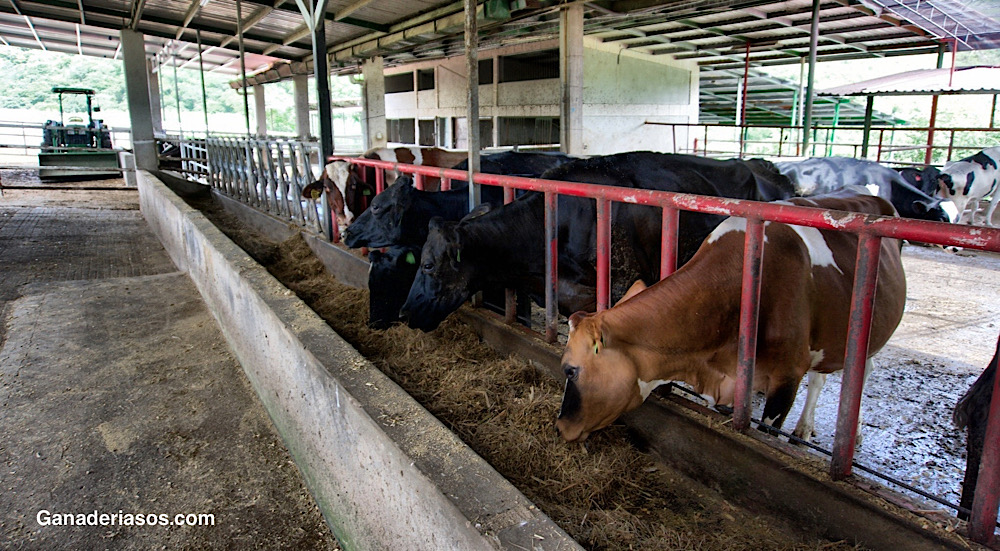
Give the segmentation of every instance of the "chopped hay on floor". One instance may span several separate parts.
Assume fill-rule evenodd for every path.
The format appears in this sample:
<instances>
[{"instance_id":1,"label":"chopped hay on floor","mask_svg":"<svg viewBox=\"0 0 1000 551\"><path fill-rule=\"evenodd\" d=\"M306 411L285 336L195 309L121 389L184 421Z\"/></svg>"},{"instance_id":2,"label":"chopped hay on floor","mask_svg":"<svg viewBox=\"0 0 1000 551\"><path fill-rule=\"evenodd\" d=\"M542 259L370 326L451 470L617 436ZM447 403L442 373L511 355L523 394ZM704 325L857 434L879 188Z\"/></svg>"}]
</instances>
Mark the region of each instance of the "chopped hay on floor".
<instances>
[{"instance_id":1,"label":"chopped hay on floor","mask_svg":"<svg viewBox=\"0 0 1000 551\"><path fill-rule=\"evenodd\" d=\"M856 549L845 542L804 541L794 526L771 516L734 507L711 490L654 461L631 444L623 426L613 426L593 434L584 445L564 443L553 429L561 398L561 386L520 358L502 356L480 341L473 329L451 317L430 334L399 326L382 331L367 329L368 292L339 283L322 265L299 234L279 245L255 234L219 207L202 201L196 204L227 234L321 316L330 326L459 436L585 548L599 550L656 549L729 550L760 549Z\"/></svg>"}]
</instances>

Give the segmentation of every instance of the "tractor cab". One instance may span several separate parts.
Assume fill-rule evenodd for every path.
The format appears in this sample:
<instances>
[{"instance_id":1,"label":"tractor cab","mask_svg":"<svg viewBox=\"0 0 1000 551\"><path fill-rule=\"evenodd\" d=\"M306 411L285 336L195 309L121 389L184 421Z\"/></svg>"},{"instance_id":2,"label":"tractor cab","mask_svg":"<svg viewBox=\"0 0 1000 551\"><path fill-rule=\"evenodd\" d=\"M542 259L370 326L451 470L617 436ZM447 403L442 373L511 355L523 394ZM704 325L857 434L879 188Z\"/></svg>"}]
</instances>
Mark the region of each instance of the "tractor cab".
<instances>
[{"instance_id":1,"label":"tractor cab","mask_svg":"<svg viewBox=\"0 0 1000 551\"><path fill-rule=\"evenodd\" d=\"M118 168L118 152L113 149L110 130L101 119L95 119L93 115L100 108L93 105L94 90L85 88L55 87L51 91L59 96L60 121L47 120L43 128L43 140L39 156L40 178L62 178L105 177L119 175L118 171L103 172L85 169L91 167L109 167ZM77 97L82 96L85 101L85 118L79 101L67 120L64 96Z\"/></svg>"}]
</instances>

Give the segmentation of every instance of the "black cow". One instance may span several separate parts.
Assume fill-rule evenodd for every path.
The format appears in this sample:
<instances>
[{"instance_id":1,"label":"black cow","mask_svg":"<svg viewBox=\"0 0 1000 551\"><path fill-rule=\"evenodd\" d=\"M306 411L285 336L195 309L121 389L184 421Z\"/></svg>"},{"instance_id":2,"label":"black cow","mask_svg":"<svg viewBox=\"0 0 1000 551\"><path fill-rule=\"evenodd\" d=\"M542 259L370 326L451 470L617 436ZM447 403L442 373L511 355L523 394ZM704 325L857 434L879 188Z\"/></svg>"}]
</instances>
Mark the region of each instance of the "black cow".
<instances>
[{"instance_id":1,"label":"black cow","mask_svg":"<svg viewBox=\"0 0 1000 551\"><path fill-rule=\"evenodd\" d=\"M398 181L372 200L369 209L360 215L343 233L343 242L350 247L383 247L395 244L422 245L427 235L427 224L432 217L439 216L446 220L458 220L469 212L467 182L463 180L454 180L450 191L436 192L426 192L414 189L412 176L403 176ZM527 153L512 151L482 156L480 173L536 177L548 170L574 159L561 153ZM503 204L502 188L494 186L481 186L481 201L496 205ZM455 165L455 169L466 169L467 160Z\"/></svg>"},{"instance_id":2,"label":"black cow","mask_svg":"<svg viewBox=\"0 0 1000 551\"><path fill-rule=\"evenodd\" d=\"M480 160L480 173L537 177L551 169L576 159L577 158L558 152L532 152L507 151L499 153L483 155ZM468 182L463 180L453 180L452 189L467 187ZM458 170L467 170L469 161L465 160L452 167Z\"/></svg>"},{"instance_id":3,"label":"black cow","mask_svg":"<svg viewBox=\"0 0 1000 551\"><path fill-rule=\"evenodd\" d=\"M953 418L956 425L959 429L967 427L967 462L961 497L960 506L966 509L971 509L978 478L985 437L988 418L1000 352L1000 338L998 338L997 349L992 360L986 369L957 403ZM969 515L960 511L958 517L967 520Z\"/></svg>"},{"instance_id":4,"label":"black cow","mask_svg":"<svg viewBox=\"0 0 1000 551\"><path fill-rule=\"evenodd\" d=\"M413 185L412 176L402 175L396 182L374 198L366 211L359 216L342 234L343 241L349 248L366 247L376 248L394 245L409 245L422 246L427 237L427 224L432 217L439 216L447 220L458 220L469 212L468 191L460 189L434 192L417 190ZM502 201L502 192L491 186L483 186L483 202Z\"/></svg>"},{"instance_id":5,"label":"black cow","mask_svg":"<svg viewBox=\"0 0 1000 551\"><path fill-rule=\"evenodd\" d=\"M930 164L921 169L914 167L897 168L900 175L905 181L923 192L930 197L935 197L938 193L938 181L940 174L940 170Z\"/></svg>"},{"instance_id":6,"label":"black cow","mask_svg":"<svg viewBox=\"0 0 1000 551\"><path fill-rule=\"evenodd\" d=\"M399 312L406 299L419 265L421 250L420 246L399 245L386 248L385 252L375 249L369 253L370 264L368 281L369 295L369 317L368 326L373 329L386 329L399 319Z\"/></svg>"},{"instance_id":7,"label":"black cow","mask_svg":"<svg viewBox=\"0 0 1000 551\"><path fill-rule=\"evenodd\" d=\"M420 268L401 313L411 327L431 331L449 314L486 284L526 289L536 301L541 302L545 259L543 195L532 193L499 208L482 207L459 222L432 221ZM548 179L759 200L781 199L793 195L792 185L765 161L714 160L700 157L643 152L633 152L572 161L547 172L541 178ZM558 202L559 250L559 309L566 314L596 307L596 206L592 199L560 195ZM622 297L630 283L641 278L650 285L659 279L661 208L615 202L612 208L612 300ZM682 264L690 258L707 235L726 217L681 211L679 218L678 261Z\"/></svg>"},{"instance_id":8,"label":"black cow","mask_svg":"<svg viewBox=\"0 0 1000 551\"><path fill-rule=\"evenodd\" d=\"M925 220L951 222L957 218L957 210L953 203L929 195L910 184L896 171L875 162L843 157L812 158L797 162L780 162L775 164L779 170L791 180L798 194L802 196L810 196L828 193L849 185L867 186L872 193L891 202L901 216Z\"/></svg>"}]
</instances>

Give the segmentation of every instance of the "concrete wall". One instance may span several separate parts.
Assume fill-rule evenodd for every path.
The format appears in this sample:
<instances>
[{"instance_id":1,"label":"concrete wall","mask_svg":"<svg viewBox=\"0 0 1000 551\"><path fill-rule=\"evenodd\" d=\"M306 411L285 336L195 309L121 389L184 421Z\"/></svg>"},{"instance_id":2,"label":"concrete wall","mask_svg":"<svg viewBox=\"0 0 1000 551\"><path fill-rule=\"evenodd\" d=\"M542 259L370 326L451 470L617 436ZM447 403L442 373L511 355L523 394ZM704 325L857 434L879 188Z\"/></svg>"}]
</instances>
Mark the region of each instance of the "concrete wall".
<instances>
[{"instance_id":1,"label":"concrete wall","mask_svg":"<svg viewBox=\"0 0 1000 551\"><path fill-rule=\"evenodd\" d=\"M673 134L667 127L645 124L646 121L696 123L698 119L698 68L694 61L674 61L670 56L650 56L610 47L594 39L584 37L584 73L583 140L584 154L604 154L633 150L649 149L668 152L674 151ZM431 91L397 93L385 95L385 112L388 119L424 119L466 117L466 73L464 56L433 62L423 62L392 68L386 74L396 74L430 68L436 71L436 88ZM559 117L561 93L558 79L541 80L484 85L479 87L481 117L485 118L508 117ZM557 40L480 52L480 60L559 47ZM687 132L679 131L676 142L683 144L688 142Z\"/></svg>"},{"instance_id":2,"label":"concrete wall","mask_svg":"<svg viewBox=\"0 0 1000 551\"><path fill-rule=\"evenodd\" d=\"M576 543L439 422L328 327L325 322L212 225L203 215L187 206L154 176L144 171L139 174L140 201L143 214L177 265L190 275L216 319L299 468L305 482L338 539L349 549L579 549Z\"/></svg>"}]
</instances>

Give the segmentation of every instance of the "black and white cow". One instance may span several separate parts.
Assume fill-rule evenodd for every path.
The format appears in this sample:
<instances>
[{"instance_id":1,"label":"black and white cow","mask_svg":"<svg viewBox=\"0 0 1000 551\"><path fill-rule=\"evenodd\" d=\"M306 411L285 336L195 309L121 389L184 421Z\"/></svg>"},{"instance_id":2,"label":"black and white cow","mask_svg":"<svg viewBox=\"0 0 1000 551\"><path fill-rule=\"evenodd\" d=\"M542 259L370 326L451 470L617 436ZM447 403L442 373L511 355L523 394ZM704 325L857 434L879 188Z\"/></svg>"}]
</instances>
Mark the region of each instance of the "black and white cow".
<instances>
[{"instance_id":1,"label":"black and white cow","mask_svg":"<svg viewBox=\"0 0 1000 551\"><path fill-rule=\"evenodd\" d=\"M928 196L933 197L937 196L939 187L938 182L938 178L940 175L940 170L933 165L927 165L922 168L912 167L897 168L897 170L906 182L919 189Z\"/></svg>"},{"instance_id":2,"label":"black and white cow","mask_svg":"<svg viewBox=\"0 0 1000 551\"><path fill-rule=\"evenodd\" d=\"M957 210L952 202L928 195L905 180L897 171L871 161L842 157L809 158L803 161L775 163L779 170L792 181L799 196L819 195L840 189L847 185L859 185L867 187L873 194L890 201L897 210L900 216L925 220L951 222L957 219Z\"/></svg>"},{"instance_id":3,"label":"black and white cow","mask_svg":"<svg viewBox=\"0 0 1000 551\"><path fill-rule=\"evenodd\" d=\"M1000 178L1000 146L986 149L974 155L953 163L946 164L938 178L939 186L938 196L954 202L961 217L955 222L959 223L966 219L964 211L968 207L970 211L967 220L970 224L975 223L975 216L979 200L992 194L992 199L985 215L984 225L992 226L992 218L1000 200L1000 194L997 189Z\"/></svg>"}]
</instances>

